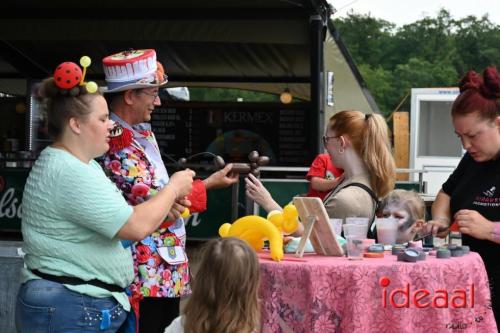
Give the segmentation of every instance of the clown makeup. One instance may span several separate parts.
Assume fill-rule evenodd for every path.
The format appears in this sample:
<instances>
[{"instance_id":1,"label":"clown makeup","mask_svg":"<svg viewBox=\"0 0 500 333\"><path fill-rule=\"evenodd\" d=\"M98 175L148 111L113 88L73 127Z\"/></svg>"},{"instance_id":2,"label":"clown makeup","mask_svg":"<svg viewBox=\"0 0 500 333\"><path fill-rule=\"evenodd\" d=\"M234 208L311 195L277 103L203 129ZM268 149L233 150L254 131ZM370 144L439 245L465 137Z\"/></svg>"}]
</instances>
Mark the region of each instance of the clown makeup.
<instances>
[{"instance_id":1,"label":"clown makeup","mask_svg":"<svg viewBox=\"0 0 500 333\"><path fill-rule=\"evenodd\" d=\"M416 234L422 227L425 217L425 204L422 198L416 192L399 189L395 189L388 194L387 197L383 198L377 215L379 217L392 217L398 221L398 230L397 243L403 243L412 241Z\"/></svg>"}]
</instances>

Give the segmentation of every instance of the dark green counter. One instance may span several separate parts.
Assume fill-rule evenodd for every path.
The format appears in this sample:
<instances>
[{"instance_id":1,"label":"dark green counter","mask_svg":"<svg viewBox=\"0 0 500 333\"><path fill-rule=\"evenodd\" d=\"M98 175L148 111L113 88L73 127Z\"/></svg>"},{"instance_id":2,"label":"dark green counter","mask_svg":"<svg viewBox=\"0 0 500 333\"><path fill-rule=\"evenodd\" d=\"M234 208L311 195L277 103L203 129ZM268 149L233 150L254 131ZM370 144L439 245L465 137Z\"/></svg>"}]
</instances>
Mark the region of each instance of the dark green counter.
<instances>
[{"instance_id":1,"label":"dark green counter","mask_svg":"<svg viewBox=\"0 0 500 333\"><path fill-rule=\"evenodd\" d=\"M12 168L2 168L0 171L0 231L7 232L19 232L21 227L22 208L21 206L24 187L30 169Z\"/></svg>"},{"instance_id":2,"label":"dark green counter","mask_svg":"<svg viewBox=\"0 0 500 333\"><path fill-rule=\"evenodd\" d=\"M0 238L7 234L20 234L22 210L21 206L23 190L30 169L23 169L5 168L0 170ZM206 239L218 236L218 230L221 224L228 222L232 224L231 217L232 208L231 188L212 190L208 192L208 210L199 214L194 214L188 218L186 225L187 231L187 235L189 239ZM270 192L273 197L281 207L292 201L293 196L306 193L309 185L307 181L300 179L263 179L263 184ZM238 201L238 216L245 216L245 193L244 178L240 178ZM414 184L397 184L396 187L401 187L407 189L413 189ZM266 213L261 208L258 213L262 216L266 216Z\"/></svg>"},{"instance_id":3,"label":"dark green counter","mask_svg":"<svg viewBox=\"0 0 500 333\"><path fill-rule=\"evenodd\" d=\"M0 238L7 234L19 234L21 229L21 224L22 210L21 205L24 186L29 173L29 169L4 168L0 170ZM218 230L220 225L227 222L231 222L231 188L212 190L208 192L208 211L190 216L186 223L188 239L206 239L218 236ZM297 194L307 192L307 182L303 182L278 180L265 180L264 183L278 203L283 206L289 202ZM241 177L239 189L238 204L238 215L241 216L245 215L245 204L244 181ZM263 216L267 215L263 212L259 213Z\"/></svg>"}]
</instances>

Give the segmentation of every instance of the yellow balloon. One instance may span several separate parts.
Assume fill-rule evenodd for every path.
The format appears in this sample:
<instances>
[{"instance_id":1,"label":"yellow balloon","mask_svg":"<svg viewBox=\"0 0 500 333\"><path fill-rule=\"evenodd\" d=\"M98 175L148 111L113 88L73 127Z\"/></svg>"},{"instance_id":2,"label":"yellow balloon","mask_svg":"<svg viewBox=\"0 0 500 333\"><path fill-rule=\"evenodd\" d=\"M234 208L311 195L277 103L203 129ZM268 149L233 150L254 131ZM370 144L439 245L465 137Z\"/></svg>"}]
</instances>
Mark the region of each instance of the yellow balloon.
<instances>
[{"instance_id":1,"label":"yellow balloon","mask_svg":"<svg viewBox=\"0 0 500 333\"><path fill-rule=\"evenodd\" d=\"M283 224L283 214L281 211L277 210L272 210L274 211L269 212L267 216L267 219L273 223L278 229L281 229Z\"/></svg>"},{"instance_id":2,"label":"yellow balloon","mask_svg":"<svg viewBox=\"0 0 500 333\"><path fill-rule=\"evenodd\" d=\"M293 204L289 204L284 207L283 212L283 223L282 227L283 231L287 234L290 234L294 232L298 229L299 224L298 217L298 212L296 208Z\"/></svg>"},{"instance_id":3,"label":"yellow balloon","mask_svg":"<svg viewBox=\"0 0 500 333\"><path fill-rule=\"evenodd\" d=\"M239 237L240 238L247 242L255 251L258 251L263 248L264 244L264 235L258 230L251 229L242 233Z\"/></svg>"},{"instance_id":4,"label":"yellow balloon","mask_svg":"<svg viewBox=\"0 0 500 333\"><path fill-rule=\"evenodd\" d=\"M297 218L298 216L298 212L296 208L293 204L288 204L283 208L283 212L285 219L293 218Z\"/></svg>"},{"instance_id":5,"label":"yellow balloon","mask_svg":"<svg viewBox=\"0 0 500 333\"><path fill-rule=\"evenodd\" d=\"M90 66L91 62L91 61L90 57L86 56L82 56L80 60L80 64L82 67L86 67Z\"/></svg>"},{"instance_id":6,"label":"yellow balloon","mask_svg":"<svg viewBox=\"0 0 500 333\"><path fill-rule=\"evenodd\" d=\"M189 217L190 213L189 208L186 207L184 211L182 212L181 216L182 218L186 218Z\"/></svg>"},{"instance_id":7,"label":"yellow balloon","mask_svg":"<svg viewBox=\"0 0 500 333\"><path fill-rule=\"evenodd\" d=\"M92 81L86 83L86 90L90 93L95 93L98 89L98 87L96 83Z\"/></svg>"},{"instance_id":8,"label":"yellow balloon","mask_svg":"<svg viewBox=\"0 0 500 333\"><path fill-rule=\"evenodd\" d=\"M293 218L291 219L284 219L282 228L284 233L288 235L293 233L298 229L299 223L297 218Z\"/></svg>"},{"instance_id":9,"label":"yellow balloon","mask_svg":"<svg viewBox=\"0 0 500 333\"><path fill-rule=\"evenodd\" d=\"M231 227L231 224L229 223L224 223L224 224L220 226L219 231L219 235L222 237L228 237L228 234Z\"/></svg>"},{"instance_id":10,"label":"yellow balloon","mask_svg":"<svg viewBox=\"0 0 500 333\"><path fill-rule=\"evenodd\" d=\"M283 211L275 210L271 211L267 216L267 218L271 223L277 227L279 231L283 232L284 234L288 235L294 232L298 229L299 224L298 217L298 213L296 208L293 204L289 204L284 207Z\"/></svg>"},{"instance_id":11,"label":"yellow balloon","mask_svg":"<svg viewBox=\"0 0 500 333\"><path fill-rule=\"evenodd\" d=\"M276 261L280 261L283 257L283 238L281 233L275 225L268 220L262 217L254 215L250 215L237 219L232 225L224 224L219 228L219 234L223 237L236 237L244 240L253 246L262 247L263 239L269 239L271 258Z\"/></svg>"},{"instance_id":12,"label":"yellow balloon","mask_svg":"<svg viewBox=\"0 0 500 333\"><path fill-rule=\"evenodd\" d=\"M269 212L267 216L267 219L269 219L274 216L277 215L281 215L282 213L282 211L278 210L273 210Z\"/></svg>"}]
</instances>

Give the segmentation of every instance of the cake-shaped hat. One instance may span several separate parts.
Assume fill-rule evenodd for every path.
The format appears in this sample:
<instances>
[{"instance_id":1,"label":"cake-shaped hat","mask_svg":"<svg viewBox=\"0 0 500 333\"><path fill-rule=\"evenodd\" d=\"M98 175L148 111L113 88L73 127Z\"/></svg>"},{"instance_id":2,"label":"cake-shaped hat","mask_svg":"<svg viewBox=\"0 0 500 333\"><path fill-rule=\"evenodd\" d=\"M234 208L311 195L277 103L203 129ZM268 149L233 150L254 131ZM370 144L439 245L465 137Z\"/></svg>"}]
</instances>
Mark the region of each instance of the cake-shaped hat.
<instances>
[{"instance_id":1,"label":"cake-shaped hat","mask_svg":"<svg viewBox=\"0 0 500 333\"><path fill-rule=\"evenodd\" d=\"M103 67L107 86L103 90L104 93L111 93L134 89L138 89L164 86L168 81L161 64L157 62L155 49L145 49L143 50L133 50L125 51L108 56L103 59Z\"/></svg>"}]
</instances>

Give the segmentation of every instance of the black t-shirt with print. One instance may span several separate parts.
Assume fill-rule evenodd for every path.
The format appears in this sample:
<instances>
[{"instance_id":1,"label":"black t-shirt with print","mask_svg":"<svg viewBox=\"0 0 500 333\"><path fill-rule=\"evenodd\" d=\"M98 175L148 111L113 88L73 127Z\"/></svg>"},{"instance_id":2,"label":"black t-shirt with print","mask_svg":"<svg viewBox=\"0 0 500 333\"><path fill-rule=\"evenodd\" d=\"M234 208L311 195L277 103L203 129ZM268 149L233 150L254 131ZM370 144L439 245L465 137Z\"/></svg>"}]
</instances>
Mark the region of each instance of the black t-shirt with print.
<instances>
[{"instance_id":1,"label":"black t-shirt with print","mask_svg":"<svg viewBox=\"0 0 500 333\"><path fill-rule=\"evenodd\" d=\"M500 159L484 162L477 162L467 153L462 159L456 169L448 179L442 186L444 192L450 196L451 200L450 207L452 216L461 209L475 210L488 220L496 222L500 222ZM462 235L462 240L464 245L469 245L472 250L478 252L482 257L486 267L490 281L493 286L494 302L494 306L499 302L500 294L500 261L498 257L500 254L500 245L487 240L479 240L467 235ZM500 309L495 309L496 315Z\"/></svg>"},{"instance_id":2,"label":"black t-shirt with print","mask_svg":"<svg viewBox=\"0 0 500 333\"><path fill-rule=\"evenodd\" d=\"M477 162L467 153L462 159L457 168L449 178L443 185L443 191L451 197L451 205L450 207L452 216L461 209L475 210L487 219L491 221L500 221L500 159L486 162ZM478 240L463 234L464 243L470 245L472 250L479 252L484 258L497 257L500 253L500 245L490 241Z\"/></svg>"}]
</instances>

